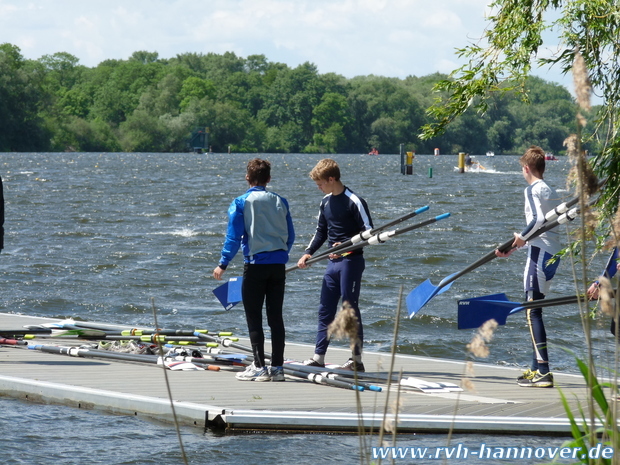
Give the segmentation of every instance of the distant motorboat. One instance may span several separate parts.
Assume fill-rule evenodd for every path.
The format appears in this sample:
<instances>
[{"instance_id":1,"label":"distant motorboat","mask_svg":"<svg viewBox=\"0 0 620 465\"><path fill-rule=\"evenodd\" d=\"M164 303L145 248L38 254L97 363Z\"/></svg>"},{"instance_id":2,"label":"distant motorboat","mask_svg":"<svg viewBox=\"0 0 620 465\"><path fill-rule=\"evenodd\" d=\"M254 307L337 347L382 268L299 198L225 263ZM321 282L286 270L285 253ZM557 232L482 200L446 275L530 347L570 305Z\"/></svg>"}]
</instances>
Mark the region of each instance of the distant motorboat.
<instances>
[{"instance_id":1,"label":"distant motorboat","mask_svg":"<svg viewBox=\"0 0 620 465\"><path fill-rule=\"evenodd\" d=\"M545 154L545 160L558 160L558 158L553 154L549 152L548 152L546 153Z\"/></svg>"},{"instance_id":2,"label":"distant motorboat","mask_svg":"<svg viewBox=\"0 0 620 465\"><path fill-rule=\"evenodd\" d=\"M491 157L495 156L495 153L492 151L487 151L486 154L487 157Z\"/></svg>"}]
</instances>

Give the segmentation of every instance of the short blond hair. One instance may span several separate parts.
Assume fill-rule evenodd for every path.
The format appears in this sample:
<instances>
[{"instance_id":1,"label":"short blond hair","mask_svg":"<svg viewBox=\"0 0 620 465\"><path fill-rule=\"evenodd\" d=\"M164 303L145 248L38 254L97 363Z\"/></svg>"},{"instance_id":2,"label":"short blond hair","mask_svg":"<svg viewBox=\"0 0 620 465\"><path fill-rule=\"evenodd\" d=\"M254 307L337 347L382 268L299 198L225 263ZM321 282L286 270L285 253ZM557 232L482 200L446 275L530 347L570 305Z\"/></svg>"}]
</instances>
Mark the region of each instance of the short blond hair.
<instances>
[{"instance_id":1,"label":"short blond hair","mask_svg":"<svg viewBox=\"0 0 620 465\"><path fill-rule=\"evenodd\" d=\"M319 161L311 171L308 176L315 182L321 180L327 180L331 177L335 178L336 182L340 180L340 170L338 164L332 159L327 158Z\"/></svg>"},{"instance_id":2,"label":"short blond hair","mask_svg":"<svg viewBox=\"0 0 620 465\"><path fill-rule=\"evenodd\" d=\"M544 174L545 169L546 165L545 160L545 151L541 147L537 146L530 146L524 154L520 159L521 166L528 166L531 171L541 176Z\"/></svg>"}]
</instances>

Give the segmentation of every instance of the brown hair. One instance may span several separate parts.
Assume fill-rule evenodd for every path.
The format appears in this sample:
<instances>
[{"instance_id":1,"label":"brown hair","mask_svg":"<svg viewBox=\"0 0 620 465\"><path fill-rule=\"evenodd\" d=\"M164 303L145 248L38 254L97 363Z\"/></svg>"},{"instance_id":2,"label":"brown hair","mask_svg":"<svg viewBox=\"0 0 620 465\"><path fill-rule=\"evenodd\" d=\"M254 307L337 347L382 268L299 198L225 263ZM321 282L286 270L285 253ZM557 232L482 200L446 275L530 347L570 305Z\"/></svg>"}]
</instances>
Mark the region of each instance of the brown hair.
<instances>
[{"instance_id":1,"label":"brown hair","mask_svg":"<svg viewBox=\"0 0 620 465\"><path fill-rule=\"evenodd\" d=\"M247 180L250 185L266 185L270 179L270 175L271 165L269 161L260 159L258 158L254 158L248 162L247 167Z\"/></svg>"},{"instance_id":2,"label":"brown hair","mask_svg":"<svg viewBox=\"0 0 620 465\"><path fill-rule=\"evenodd\" d=\"M311 171L309 174L310 178L315 182L321 180L328 180L330 177L334 177L336 181L340 181L340 170L338 164L332 159L325 158L319 161Z\"/></svg>"},{"instance_id":3,"label":"brown hair","mask_svg":"<svg viewBox=\"0 0 620 465\"><path fill-rule=\"evenodd\" d=\"M546 164L545 163L545 151L541 147L537 146L530 146L524 154L520 159L521 166L528 166L532 172L540 176L544 174Z\"/></svg>"}]
</instances>

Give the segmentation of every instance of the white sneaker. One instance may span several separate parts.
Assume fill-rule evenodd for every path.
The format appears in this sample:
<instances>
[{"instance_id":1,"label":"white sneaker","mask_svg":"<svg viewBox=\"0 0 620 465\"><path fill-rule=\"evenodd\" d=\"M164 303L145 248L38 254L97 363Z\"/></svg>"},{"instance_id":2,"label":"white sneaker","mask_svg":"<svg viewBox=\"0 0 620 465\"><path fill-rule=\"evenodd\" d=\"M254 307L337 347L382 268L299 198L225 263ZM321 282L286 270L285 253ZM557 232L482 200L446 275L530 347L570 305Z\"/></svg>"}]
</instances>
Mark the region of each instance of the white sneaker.
<instances>
[{"instance_id":1,"label":"white sneaker","mask_svg":"<svg viewBox=\"0 0 620 465\"><path fill-rule=\"evenodd\" d=\"M242 372L236 374L236 379L243 381L259 381L263 382L272 380L267 367L262 367L260 368L256 367L254 363L252 363Z\"/></svg>"}]
</instances>

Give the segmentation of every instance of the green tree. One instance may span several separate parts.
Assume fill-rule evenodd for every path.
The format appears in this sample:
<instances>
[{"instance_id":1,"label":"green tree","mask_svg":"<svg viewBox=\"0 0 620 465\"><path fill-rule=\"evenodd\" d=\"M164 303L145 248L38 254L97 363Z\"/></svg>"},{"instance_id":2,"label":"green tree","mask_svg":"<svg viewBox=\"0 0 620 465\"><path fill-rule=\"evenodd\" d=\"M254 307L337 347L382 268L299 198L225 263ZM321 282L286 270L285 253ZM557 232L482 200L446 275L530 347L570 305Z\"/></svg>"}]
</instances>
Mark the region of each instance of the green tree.
<instances>
[{"instance_id":1,"label":"green tree","mask_svg":"<svg viewBox=\"0 0 620 465\"><path fill-rule=\"evenodd\" d=\"M192 76L189 76L183 83L179 94L181 111L187 108L192 100L193 99L201 100L206 97L212 99L215 97L216 89L212 81Z\"/></svg>"},{"instance_id":2,"label":"green tree","mask_svg":"<svg viewBox=\"0 0 620 465\"><path fill-rule=\"evenodd\" d=\"M157 52L137 51L131 55L128 61L135 61L145 65L150 63L154 63L158 61L159 54Z\"/></svg>"},{"instance_id":3,"label":"green tree","mask_svg":"<svg viewBox=\"0 0 620 465\"><path fill-rule=\"evenodd\" d=\"M43 119L39 115L39 107L46 98L40 82L35 73L30 72L28 63L23 59L19 48L8 43L0 44L0 151L48 150L49 146L49 132Z\"/></svg>"}]
</instances>

